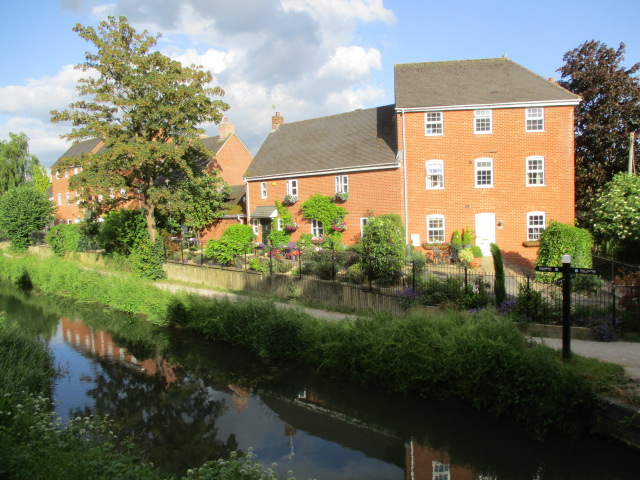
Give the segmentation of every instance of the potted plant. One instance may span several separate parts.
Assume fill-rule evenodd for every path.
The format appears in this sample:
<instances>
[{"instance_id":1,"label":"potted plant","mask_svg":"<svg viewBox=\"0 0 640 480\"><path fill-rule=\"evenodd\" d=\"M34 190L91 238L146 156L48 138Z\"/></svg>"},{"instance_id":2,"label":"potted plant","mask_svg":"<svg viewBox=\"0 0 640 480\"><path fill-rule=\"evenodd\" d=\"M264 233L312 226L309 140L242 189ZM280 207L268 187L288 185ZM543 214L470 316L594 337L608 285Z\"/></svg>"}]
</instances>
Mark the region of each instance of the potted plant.
<instances>
[{"instance_id":1,"label":"potted plant","mask_svg":"<svg viewBox=\"0 0 640 480\"><path fill-rule=\"evenodd\" d=\"M347 228L346 223L342 220L338 220L333 223L331 228L335 231L338 232L344 232Z\"/></svg>"},{"instance_id":2,"label":"potted plant","mask_svg":"<svg viewBox=\"0 0 640 480\"><path fill-rule=\"evenodd\" d=\"M422 242L422 247L426 250L440 249L444 249L446 245L442 242Z\"/></svg>"},{"instance_id":3,"label":"potted plant","mask_svg":"<svg viewBox=\"0 0 640 480\"><path fill-rule=\"evenodd\" d=\"M318 245L320 244L324 241L324 237L313 237L312 236L311 241L314 245Z\"/></svg>"},{"instance_id":4,"label":"potted plant","mask_svg":"<svg viewBox=\"0 0 640 480\"><path fill-rule=\"evenodd\" d=\"M296 203L298 199L299 198L295 195L285 195L285 197L283 199L283 205L292 205Z\"/></svg>"},{"instance_id":5,"label":"potted plant","mask_svg":"<svg viewBox=\"0 0 640 480\"><path fill-rule=\"evenodd\" d=\"M480 259L475 257L473 251L471 247L466 247L459 251L459 259L462 264L470 268L474 269L480 267Z\"/></svg>"},{"instance_id":6,"label":"potted plant","mask_svg":"<svg viewBox=\"0 0 640 480\"><path fill-rule=\"evenodd\" d=\"M342 202L346 201L349 197L349 193L347 192L343 192L339 193L336 193L334 197L334 201L338 202Z\"/></svg>"},{"instance_id":7,"label":"potted plant","mask_svg":"<svg viewBox=\"0 0 640 480\"><path fill-rule=\"evenodd\" d=\"M464 247L470 247L474 244L475 238L475 232L467 227L466 226L463 232L461 242Z\"/></svg>"},{"instance_id":8,"label":"potted plant","mask_svg":"<svg viewBox=\"0 0 640 480\"><path fill-rule=\"evenodd\" d=\"M284 227L285 231L290 232L295 232L299 227L299 225L297 223L293 222L288 222Z\"/></svg>"}]
</instances>

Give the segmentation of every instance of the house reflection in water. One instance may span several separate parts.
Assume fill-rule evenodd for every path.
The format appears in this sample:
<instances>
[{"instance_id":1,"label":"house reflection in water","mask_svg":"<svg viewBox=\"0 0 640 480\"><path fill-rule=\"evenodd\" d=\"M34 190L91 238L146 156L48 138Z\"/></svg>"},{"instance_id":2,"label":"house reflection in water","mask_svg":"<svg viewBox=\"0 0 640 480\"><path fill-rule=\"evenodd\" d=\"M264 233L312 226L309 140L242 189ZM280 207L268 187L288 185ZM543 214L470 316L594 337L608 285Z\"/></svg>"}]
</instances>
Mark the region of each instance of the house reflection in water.
<instances>
[{"instance_id":1,"label":"house reflection in water","mask_svg":"<svg viewBox=\"0 0 640 480\"><path fill-rule=\"evenodd\" d=\"M61 318L61 325L63 336L66 342L92 354L101 357L117 361L121 363L135 366L149 375L149 376L162 375L167 384L172 384L177 382L179 378L176 372L176 368L163 358L161 359L150 358L142 360L138 359L126 349L117 345L109 333L103 330L95 330L91 327L79 321L75 322L69 318Z\"/></svg>"},{"instance_id":2,"label":"house reflection in water","mask_svg":"<svg viewBox=\"0 0 640 480\"><path fill-rule=\"evenodd\" d=\"M497 480L495 476L480 475L472 469L452 464L450 458L445 452L433 449L412 440L406 444L406 461L405 476L406 480Z\"/></svg>"}]
</instances>

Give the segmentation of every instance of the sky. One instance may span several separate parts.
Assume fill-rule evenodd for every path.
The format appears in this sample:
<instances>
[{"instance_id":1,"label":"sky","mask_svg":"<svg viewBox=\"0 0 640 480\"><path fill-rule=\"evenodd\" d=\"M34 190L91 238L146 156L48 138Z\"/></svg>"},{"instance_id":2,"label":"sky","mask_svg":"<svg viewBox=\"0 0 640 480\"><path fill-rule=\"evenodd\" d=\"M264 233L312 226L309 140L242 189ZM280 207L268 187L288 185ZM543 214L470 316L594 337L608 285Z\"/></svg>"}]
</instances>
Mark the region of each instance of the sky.
<instances>
[{"instance_id":1,"label":"sky","mask_svg":"<svg viewBox=\"0 0 640 480\"><path fill-rule=\"evenodd\" d=\"M236 134L254 156L271 129L271 116L280 111L286 123L394 103L393 74L394 64L499 57L504 55L544 77L558 77L564 54L592 38L616 49L622 41L626 46L625 68L640 61L640 0L540 0L531 3L520 0L459 0L452 2L425 0L0 0L0 140L8 140L8 132L25 132L30 139L30 150L49 168L71 144L61 137L72 130L70 124L51 124L49 111L64 109L79 98L76 92L77 80L87 74L73 68L85 60L85 51L96 51L71 30L76 23L95 27L109 15L124 15L137 30L163 34L155 49L185 65L197 64L212 72L215 84L225 91L224 101L232 107L224 115L236 128ZM218 135L217 125L202 125L208 135Z\"/></svg>"}]
</instances>

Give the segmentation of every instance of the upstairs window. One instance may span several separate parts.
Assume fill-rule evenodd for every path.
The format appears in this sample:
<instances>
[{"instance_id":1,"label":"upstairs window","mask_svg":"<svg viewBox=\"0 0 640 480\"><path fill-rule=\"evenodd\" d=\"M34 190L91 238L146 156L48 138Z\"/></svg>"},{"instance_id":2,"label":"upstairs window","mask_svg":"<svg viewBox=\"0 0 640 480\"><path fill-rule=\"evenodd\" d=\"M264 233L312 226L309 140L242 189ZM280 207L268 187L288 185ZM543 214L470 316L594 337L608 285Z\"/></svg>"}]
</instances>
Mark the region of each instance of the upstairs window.
<instances>
[{"instance_id":1,"label":"upstairs window","mask_svg":"<svg viewBox=\"0 0 640 480\"><path fill-rule=\"evenodd\" d=\"M443 135L443 117L442 112L425 112L425 136Z\"/></svg>"},{"instance_id":2,"label":"upstairs window","mask_svg":"<svg viewBox=\"0 0 640 480\"><path fill-rule=\"evenodd\" d=\"M485 134L492 133L492 110L474 110L474 133L479 134Z\"/></svg>"},{"instance_id":3,"label":"upstairs window","mask_svg":"<svg viewBox=\"0 0 640 480\"><path fill-rule=\"evenodd\" d=\"M427 242L432 243L444 243L445 239L445 220L444 215L428 215L427 218Z\"/></svg>"},{"instance_id":4,"label":"upstairs window","mask_svg":"<svg viewBox=\"0 0 640 480\"><path fill-rule=\"evenodd\" d=\"M55 173L55 177L58 181L60 178L60 173L61 172L57 171Z\"/></svg>"},{"instance_id":5,"label":"upstairs window","mask_svg":"<svg viewBox=\"0 0 640 480\"><path fill-rule=\"evenodd\" d=\"M69 205L71 204L71 197L70 192L66 192L66 204Z\"/></svg>"},{"instance_id":6,"label":"upstairs window","mask_svg":"<svg viewBox=\"0 0 640 480\"><path fill-rule=\"evenodd\" d=\"M261 199L266 199L267 197L267 182L261 182Z\"/></svg>"},{"instance_id":7,"label":"upstairs window","mask_svg":"<svg viewBox=\"0 0 640 480\"><path fill-rule=\"evenodd\" d=\"M426 162L426 189L444 189L444 181L443 160L430 160Z\"/></svg>"},{"instance_id":8,"label":"upstairs window","mask_svg":"<svg viewBox=\"0 0 640 480\"><path fill-rule=\"evenodd\" d=\"M348 183L348 176L346 175L335 176L335 186L336 190L335 191L337 194L342 193L347 193L349 192Z\"/></svg>"},{"instance_id":9,"label":"upstairs window","mask_svg":"<svg viewBox=\"0 0 640 480\"><path fill-rule=\"evenodd\" d=\"M287 195L298 197L298 185L297 180L293 179L295 180L288 180L286 181L286 185Z\"/></svg>"},{"instance_id":10,"label":"upstairs window","mask_svg":"<svg viewBox=\"0 0 640 480\"><path fill-rule=\"evenodd\" d=\"M546 223L545 220L545 212L528 212L527 215L527 241L536 241L540 239L545 228Z\"/></svg>"},{"instance_id":11,"label":"upstairs window","mask_svg":"<svg viewBox=\"0 0 640 480\"><path fill-rule=\"evenodd\" d=\"M526 126L525 130L528 132L537 131L544 131L544 108L527 108L526 111Z\"/></svg>"},{"instance_id":12,"label":"upstairs window","mask_svg":"<svg viewBox=\"0 0 640 480\"><path fill-rule=\"evenodd\" d=\"M66 171L64 173L64 178L68 179L69 177L69 173L70 172Z\"/></svg>"},{"instance_id":13,"label":"upstairs window","mask_svg":"<svg viewBox=\"0 0 640 480\"><path fill-rule=\"evenodd\" d=\"M544 186L544 157L536 156L532 156L526 158L526 164L527 186Z\"/></svg>"},{"instance_id":14,"label":"upstairs window","mask_svg":"<svg viewBox=\"0 0 640 480\"><path fill-rule=\"evenodd\" d=\"M480 158L475 160L475 186L479 188L486 188L493 187L493 160L489 158Z\"/></svg>"},{"instance_id":15,"label":"upstairs window","mask_svg":"<svg viewBox=\"0 0 640 480\"><path fill-rule=\"evenodd\" d=\"M59 193L57 195L57 202L60 207L62 204L62 195L63 194Z\"/></svg>"}]
</instances>

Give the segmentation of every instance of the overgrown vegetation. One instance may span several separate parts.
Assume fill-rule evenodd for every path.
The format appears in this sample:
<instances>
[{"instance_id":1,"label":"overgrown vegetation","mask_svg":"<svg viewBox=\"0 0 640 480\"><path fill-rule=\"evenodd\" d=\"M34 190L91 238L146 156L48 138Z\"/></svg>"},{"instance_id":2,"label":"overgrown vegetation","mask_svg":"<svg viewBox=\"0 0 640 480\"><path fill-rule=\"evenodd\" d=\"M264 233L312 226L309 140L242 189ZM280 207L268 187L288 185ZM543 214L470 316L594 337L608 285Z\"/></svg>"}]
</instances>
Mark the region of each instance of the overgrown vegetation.
<instances>
[{"instance_id":1,"label":"overgrown vegetation","mask_svg":"<svg viewBox=\"0 0 640 480\"><path fill-rule=\"evenodd\" d=\"M50 228L46 235L45 240L50 247L57 256L63 256L68 252L78 252L79 250L82 235L78 224L59 224Z\"/></svg>"},{"instance_id":2,"label":"overgrown vegetation","mask_svg":"<svg viewBox=\"0 0 640 480\"><path fill-rule=\"evenodd\" d=\"M54 207L46 194L29 185L22 185L10 189L0 197L0 228L9 239L12 247L17 250L26 250L30 244L32 233L42 230L53 218Z\"/></svg>"},{"instance_id":3,"label":"overgrown vegetation","mask_svg":"<svg viewBox=\"0 0 640 480\"><path fill-rule=\"evenodd\" d=\"M558 266L562 266L562 256L566 254L571 255L571 267L591 268L592 264L592 259L591 254L593 246L593 240L591 235L588 230L561 223L556 221L551 221L541 236L536 265ZM561 276L561 274L547 273L539 273L536 277L538 280L551 283Z\"/></svg>"},{"instance_id":4,"label":"overgrown vegetation","mask_svg":"<svg viewBox=\"0 0 640 480\"><path fill-rule=\"evenodd\" d=\"M218 240L210 240L207 244L204 250L204 255L219 264L224 265L229 265L233 263L236 257L249 252L251 243L256 237L250 225L235 224L229 226Z\"/></svg>"}]
</instances>

